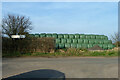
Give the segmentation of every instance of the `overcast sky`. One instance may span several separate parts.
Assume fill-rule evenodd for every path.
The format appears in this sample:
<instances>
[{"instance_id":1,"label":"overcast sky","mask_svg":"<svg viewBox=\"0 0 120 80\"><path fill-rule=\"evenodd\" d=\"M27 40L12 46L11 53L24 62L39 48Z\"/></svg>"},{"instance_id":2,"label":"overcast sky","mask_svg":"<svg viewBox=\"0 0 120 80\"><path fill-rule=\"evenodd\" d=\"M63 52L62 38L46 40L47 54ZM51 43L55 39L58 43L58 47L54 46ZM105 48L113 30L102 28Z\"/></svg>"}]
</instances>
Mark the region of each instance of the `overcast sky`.
<instances>
[{"instance_id":1,"label":"overcast sky","mask_svg":"<svg viewBox=\"0 0 120 80\"><path fill-rule=\"evenodd\" d=\"M26 15L24 16L30 17L30 19L33 23L33 30L30 32L33 33L74 33L91 34L95 34L106 35L110 37L114 32L118 32L118 3L116 2L6 2L2 3L2 13L3 17L9 14Z\"/></svg>"}]
</instances>

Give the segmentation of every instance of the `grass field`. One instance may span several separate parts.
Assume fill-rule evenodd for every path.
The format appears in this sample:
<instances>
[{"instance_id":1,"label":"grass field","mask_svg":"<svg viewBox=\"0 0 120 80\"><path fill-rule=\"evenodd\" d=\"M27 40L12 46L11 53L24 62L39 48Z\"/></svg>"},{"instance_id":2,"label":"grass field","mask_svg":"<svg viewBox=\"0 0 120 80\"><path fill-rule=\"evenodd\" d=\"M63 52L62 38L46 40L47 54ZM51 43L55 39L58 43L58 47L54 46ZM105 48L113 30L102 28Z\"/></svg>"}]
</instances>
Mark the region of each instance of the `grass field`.
<instances>
[{"instance_id":1,"label":"grass field","mask_svg":"<svg viewBox=\"0 0 120 80\"><path fill-rule=\"evenodd\" d=\"M88 56L86 57L91 56L89 57L93 56L100 57L98 56L107 57L111 57L118 56L118 52L120 51L116 50L104 50L94 51L90 51L86 49L81 49L71 48L69 49L59 49L54 52L50 53L42 53L38 52L32 53L25 53L23 54L19 52L9 53L3 53L3 55L1 56L6 57L25 57L29 56L33 57L31 56L44 57L61 57L74 56L84 57Z\"/></svg>"}]
</instances>

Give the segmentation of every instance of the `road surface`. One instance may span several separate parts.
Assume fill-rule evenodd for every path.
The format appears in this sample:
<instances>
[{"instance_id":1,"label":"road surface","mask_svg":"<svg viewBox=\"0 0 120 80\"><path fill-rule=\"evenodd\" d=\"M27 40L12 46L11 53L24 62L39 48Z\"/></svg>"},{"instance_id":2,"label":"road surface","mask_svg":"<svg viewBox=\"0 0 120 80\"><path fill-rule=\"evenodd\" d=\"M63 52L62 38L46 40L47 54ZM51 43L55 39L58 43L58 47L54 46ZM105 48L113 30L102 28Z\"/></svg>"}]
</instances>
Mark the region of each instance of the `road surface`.
<instances>
[{"instance_id":1,"label":"road surface","mask_svg":"<svg viewBox=\"0 0 120 80\"><path fill-rule=\"evenodd\" d=\"M35 57L26 57L24 58L3 58L3 62L2 64L3 70L2 68L3 72L3 73L2 77L5 78L12 76L17 75L31 71L37 70L48 69L56 70L61 72L64 73L66 78L118 78L118 59L117 57L107 58L97 57L96 59L95 57L91 58L87 57L89 58L81 57L71 57L55 58L51 58Z\"/></svg>"}]
</instances>

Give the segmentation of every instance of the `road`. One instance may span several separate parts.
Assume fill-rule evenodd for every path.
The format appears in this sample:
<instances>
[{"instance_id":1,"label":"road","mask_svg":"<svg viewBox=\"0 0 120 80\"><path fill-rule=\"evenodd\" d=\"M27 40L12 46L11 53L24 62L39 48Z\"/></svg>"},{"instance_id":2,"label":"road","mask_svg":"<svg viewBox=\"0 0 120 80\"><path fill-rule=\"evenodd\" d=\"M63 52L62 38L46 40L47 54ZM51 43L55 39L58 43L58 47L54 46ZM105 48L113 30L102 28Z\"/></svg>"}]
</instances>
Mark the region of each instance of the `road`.
<instances>
[{"instance_id":1,"label":"road","mask_svg":"<svg viewBox=\"0 0 120 80\"><path fill-rule=\"evenodd\" d=\"M21 74L27 72L36 70L49 69L56 70L61 72L64 73L66 78L118 78L118 59L117 57L107 58L97 57L96 59L95 57L91 58L87 57L89 58L81 57L71 57L55 58L51 58L35 57L27 57L25 58L3 58L2 68L3 72L3 73L2 77L5 78L15 75Z\"/></svg>"}]
</instances>

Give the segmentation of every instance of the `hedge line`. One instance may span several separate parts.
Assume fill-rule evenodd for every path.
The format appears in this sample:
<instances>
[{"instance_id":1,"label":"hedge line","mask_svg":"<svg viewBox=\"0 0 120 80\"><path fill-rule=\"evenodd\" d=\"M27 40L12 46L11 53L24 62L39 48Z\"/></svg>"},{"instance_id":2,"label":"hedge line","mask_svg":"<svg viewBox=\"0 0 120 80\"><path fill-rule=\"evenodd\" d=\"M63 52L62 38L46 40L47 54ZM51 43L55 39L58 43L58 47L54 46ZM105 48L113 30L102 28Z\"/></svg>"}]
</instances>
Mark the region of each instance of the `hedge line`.
<instances>
[{"instance_id":1,"label":"hedge line","mask_svg":"<svg viewBox=\"0 0 120 80\"><path fill-rule=\"evenodd\" d=\"M43 53L54 51L55 47L55 43L54 40L55 42L54 38L29 38L21 39L17 39L3 38L2 41L2 49L3 53L18 52L24 53L29 52L45 52Z\"/></svg>"}]
</instances>

